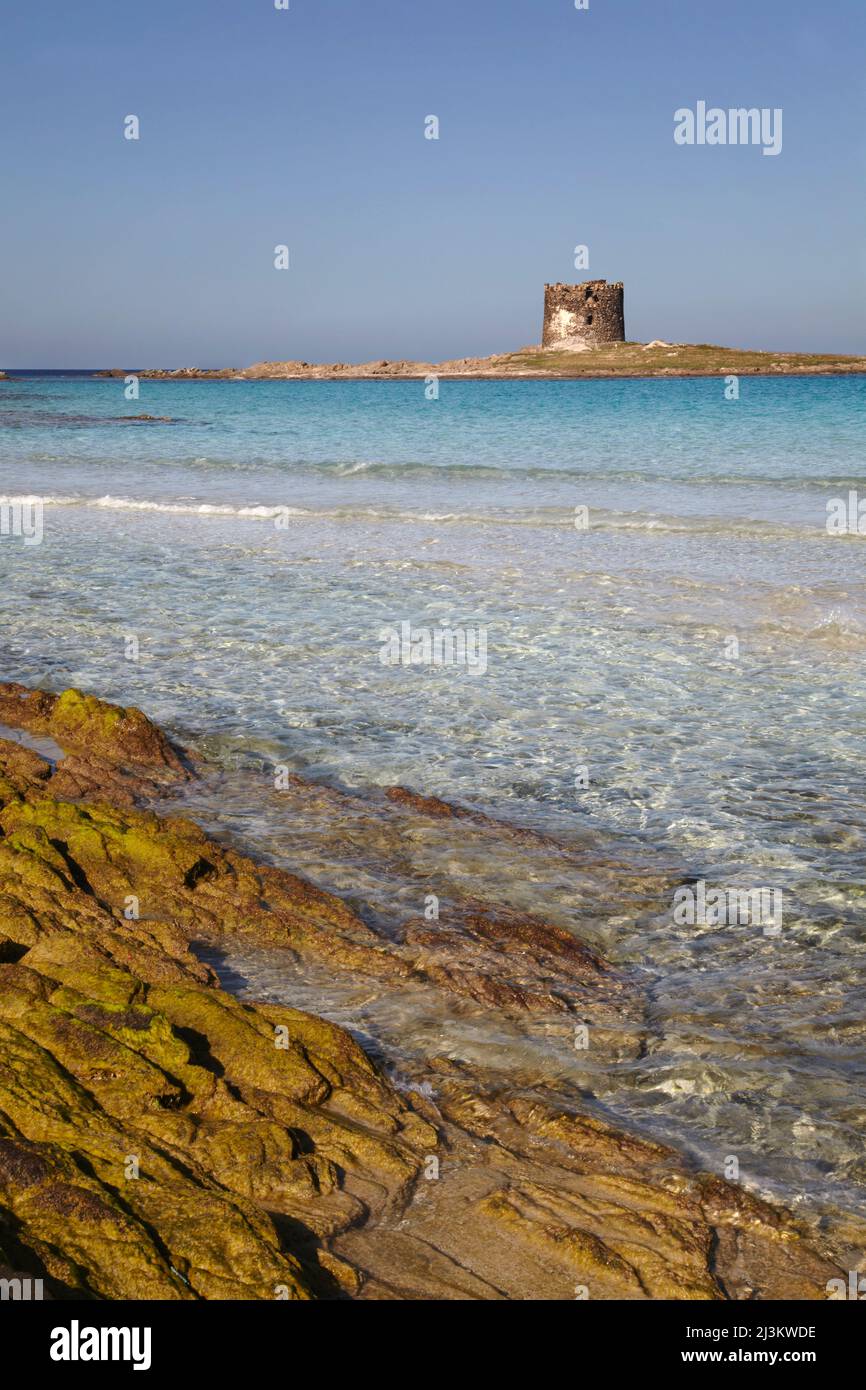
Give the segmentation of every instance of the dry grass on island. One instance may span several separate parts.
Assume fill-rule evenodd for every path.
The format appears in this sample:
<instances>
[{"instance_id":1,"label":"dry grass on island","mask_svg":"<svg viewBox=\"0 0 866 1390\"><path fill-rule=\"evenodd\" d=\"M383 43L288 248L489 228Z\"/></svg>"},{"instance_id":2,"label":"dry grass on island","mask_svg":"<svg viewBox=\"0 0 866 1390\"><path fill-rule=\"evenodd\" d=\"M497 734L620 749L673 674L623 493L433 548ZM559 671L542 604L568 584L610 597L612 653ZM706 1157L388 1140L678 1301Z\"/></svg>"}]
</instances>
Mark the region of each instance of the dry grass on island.
<instances>
[{"instance_id":1,"label":"dry grass on island","mask_svg":"<svg viewBox=\"0 0 866 1390\"><path fill-rule=\"evenodd\" d=\"M516 352L507 357L508 375L524 371L555 376L646 376L790 374L826 374L866 372L866 358L836 354L773 352L728 348L710 344L675 344L658 341L646 344L633 342L611 343L576 352L536 348Z\"/></svg>"}]
</instances>

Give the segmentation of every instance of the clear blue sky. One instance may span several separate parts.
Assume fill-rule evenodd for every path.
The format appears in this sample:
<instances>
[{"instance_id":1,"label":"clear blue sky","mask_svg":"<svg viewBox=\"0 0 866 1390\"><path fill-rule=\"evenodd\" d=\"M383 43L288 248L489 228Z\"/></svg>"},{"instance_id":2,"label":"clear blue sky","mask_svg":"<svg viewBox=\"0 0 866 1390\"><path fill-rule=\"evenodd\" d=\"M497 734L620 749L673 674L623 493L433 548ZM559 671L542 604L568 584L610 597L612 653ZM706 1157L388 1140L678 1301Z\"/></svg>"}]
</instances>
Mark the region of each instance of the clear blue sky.
<instances>
[{"instance_id":1,"label":"clear blue sky","mask_svg":"<svg viewBox=\"0 0 866 1390\"><path fill-rule=\"evenodd\" d=\"M2 205L0 221L0 366L243 365L262 358L440 357L505 350L539 340L543 282L588 278L572 266L575 243L589 244L591 276L625 280L628 336L773 348L865 351L866 3L861 0L591 0L587 13L562 0L292 0L289 12L275 11L272 0L41 0L19 5L3 0L0 70ZM677 147L673 140L673 112L702 100L717 106L783 107L784 145L777 159L750 147ZM122 139L125 115L141 117L140 142ZM275 244L291 247L291 270L273 270ZM439 142L424 140L425 115L441 121Z\"/></svg>"}]
</instances>

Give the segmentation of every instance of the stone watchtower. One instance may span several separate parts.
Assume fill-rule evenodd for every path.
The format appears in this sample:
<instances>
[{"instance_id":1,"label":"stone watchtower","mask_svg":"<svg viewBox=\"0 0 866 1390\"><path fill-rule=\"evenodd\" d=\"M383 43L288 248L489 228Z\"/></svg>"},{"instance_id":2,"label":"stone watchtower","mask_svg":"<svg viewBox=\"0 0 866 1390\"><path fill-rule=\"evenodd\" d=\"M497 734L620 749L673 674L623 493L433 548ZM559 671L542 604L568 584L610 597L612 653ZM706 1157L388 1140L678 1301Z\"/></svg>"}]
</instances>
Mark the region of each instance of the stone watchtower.
<instances>
[{"instance_id":1,"label":"stone watchtower","mask_svg":"<svg viewBox=\"0 0 866 1390\"><path fill-rule=\"evenodd\" d=\"M559 283L545 285L545 292L542 346L554 348L578 348L611 342L625 341L623 295L623 282L609 284L604 280L592 280L575 285Z\"/></svg>"}]
</instances>

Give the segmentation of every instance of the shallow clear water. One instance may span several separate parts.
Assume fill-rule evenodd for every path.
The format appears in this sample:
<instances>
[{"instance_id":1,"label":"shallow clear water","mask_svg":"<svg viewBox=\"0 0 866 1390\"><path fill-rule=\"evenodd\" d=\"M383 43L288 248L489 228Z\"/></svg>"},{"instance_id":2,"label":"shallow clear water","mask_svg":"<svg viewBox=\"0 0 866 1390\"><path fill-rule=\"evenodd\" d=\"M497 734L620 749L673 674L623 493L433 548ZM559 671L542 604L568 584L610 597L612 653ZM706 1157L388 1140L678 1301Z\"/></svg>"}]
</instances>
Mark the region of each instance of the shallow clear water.
<instances>
[{"instance_id":1,"label":"shallow clear water","mask_svg":"<svg viewBox=\"0 0 866 1390\"><path fill-rule=\"evenodd\" d=\"M487 1052L590 1089L616 1113L687 1144L716 1169L733 1153L756 1186L814 1207L825 1201L866 1212L864 942L866 919L866 537L827 535L827 502L865 485L866 378L742 379L740 401L726 402L722 380L442 383L439 401L426 401L422 383L143 383L140 401L125 402L122 382L46 378L0 383L0 494L45 496L43 544L0 538L3 674L58 689L71 683L141 707L222 763L225 781L196 807L200 818L388 918L417 912L426 881L527 908L588 935L638 976L650 999L649 1041L640 1059L594 1070L550 1030L487 1039ZM291 824L271 788L274 762L367 798L376 787L402 782L581 845L581 873L568 875L557 858L420 841L398 861L367 824L336 824L326 804ZM347 998L325 980L300 982L281 961L232 961L257 992L283 990L393 1048L469 1055L485 1041L483 1021L431 1016L423 999ZM692 879L727 888L778 887L785 898L780 937L748 924L681 926L672 921L671 884ZM383 664L382 630L402 623L486 628L487 671ZM641 912L593 860L619 865L622 885L660 865L666 885ZM117 422L143 411L174 423ZM575 529L575 509L586 507L589 529Z\"/></svg>"}]
</instances>

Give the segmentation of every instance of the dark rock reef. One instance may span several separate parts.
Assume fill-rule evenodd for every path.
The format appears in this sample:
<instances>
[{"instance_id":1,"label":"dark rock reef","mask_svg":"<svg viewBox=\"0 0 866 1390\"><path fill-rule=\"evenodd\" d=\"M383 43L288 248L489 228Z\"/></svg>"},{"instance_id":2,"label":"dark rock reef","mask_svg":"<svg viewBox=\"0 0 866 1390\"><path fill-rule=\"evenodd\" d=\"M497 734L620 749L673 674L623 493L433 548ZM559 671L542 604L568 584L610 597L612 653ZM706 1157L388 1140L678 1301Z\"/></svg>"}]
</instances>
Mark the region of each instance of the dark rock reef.
<instances>
[{"instance_id":1,"label":"dark rock reef","mask_svg":"<svg viewBox=\"0 0 866 1390\"><path fill-rule=\"evenodd\" d=\"M194 765L143 714L70 691L58 696L7 684L0 687L0 723L61 747L56 761L9 737L0 741L0 1263L42 1278L53 1298L572 1298L584 1288L592 1298L822 1298L837 1263L792 1217L718 1178L695 1172L670 1148L623 1133L596 1116L567 1112L551 1091L435 1057L396 1088L343 1029L288 1006L243 1003L225 992L191 945L240 939L339 971L374 977L398 989L411 980L499 1011L593 1011L610 1020L632 1005L630 989L596 953L559 927L472 901L448 924L418 920L386 940L338 898L293 875L221 846L189 820L145 808L195 779ZM397 789L389 801L448 821L446 806Z\"/></svg>"}]
</instances>

